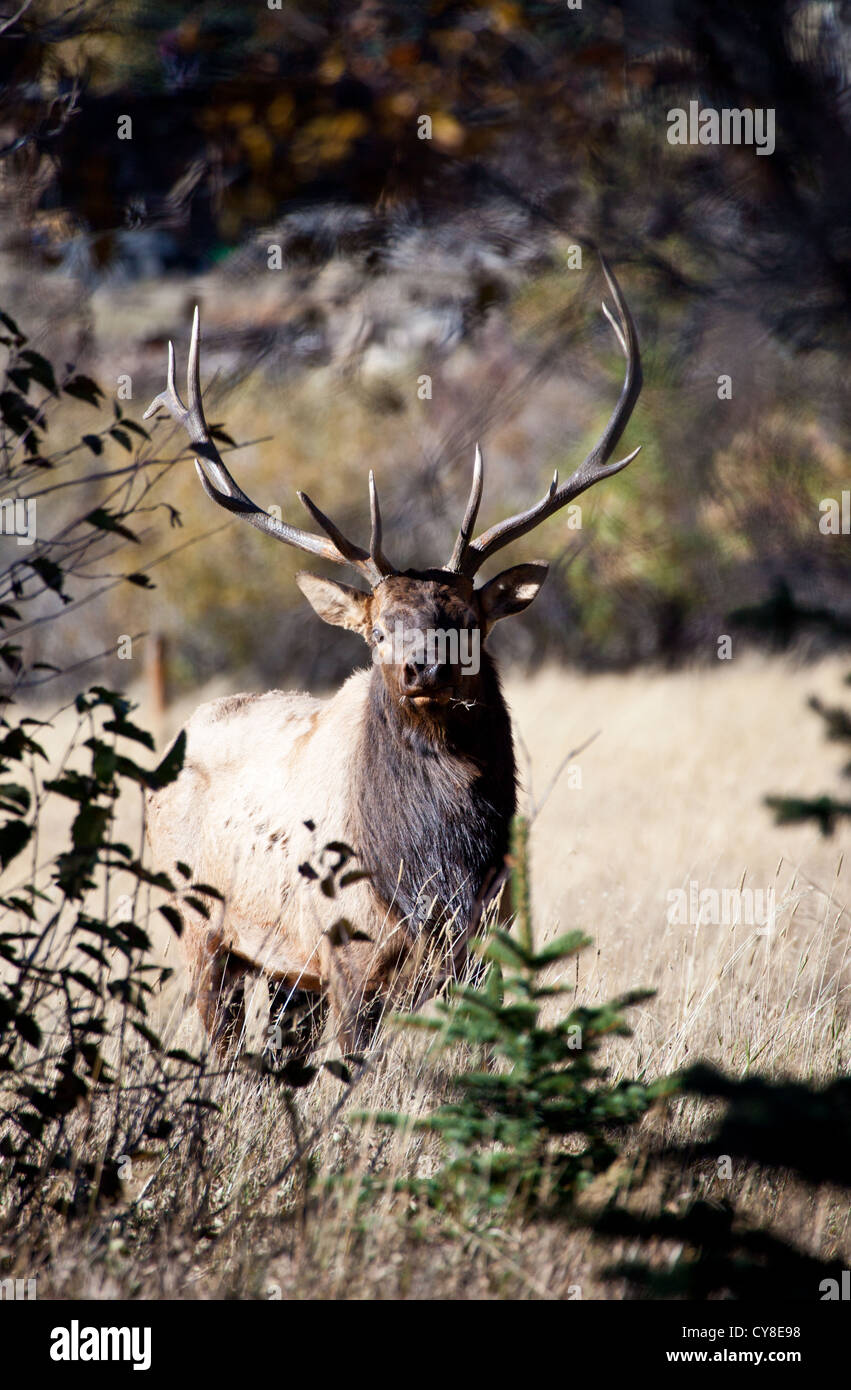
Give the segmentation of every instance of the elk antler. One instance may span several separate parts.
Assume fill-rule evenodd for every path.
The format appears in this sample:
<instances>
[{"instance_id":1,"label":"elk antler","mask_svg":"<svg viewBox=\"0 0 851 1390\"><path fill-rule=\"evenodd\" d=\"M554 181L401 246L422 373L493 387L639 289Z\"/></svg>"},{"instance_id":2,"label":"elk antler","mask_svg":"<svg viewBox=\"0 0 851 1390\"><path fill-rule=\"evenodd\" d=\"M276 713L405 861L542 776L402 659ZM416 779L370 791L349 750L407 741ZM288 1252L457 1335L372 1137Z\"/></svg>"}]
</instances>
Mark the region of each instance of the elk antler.
<instances>
[{"instance_id":1,"label":"elk antler","mask_svg":"<svg viewBox=\"0 0 851 1390\"><path fill-rule=\"evenodd\" d=\"M370 504L372 527L369 553L350 542L303 492L297 494L302 503L331 539L326 539L278 520L255 504L240 487L225 466L209 432L202 407L199 366L200 328L199 309L195 307L187 370L188 408L181 400L175 386L175 356L172 341L168 346L167 387L155 399L142 416L146 420L161 406L165 407L178 424L184 427L196 452L205 462L212 474L212 481L196 456L195 466L205 491L213 501L277 540L336 563L347 564L357 569L372 586L396 571L383 553L381 545L382 527L374 474L369 474Z\"/></svg>"},{"instance_id":2,"label":"elk antler","mask_svg":"<svg viewBox=\"0 0 851 1390\"><path fill-rule=\"evenodd\" d=\"M617 321L604 301L602 308L613 329L626 358L626 371L620 397L599 441L566 482L559 487L557 471L544 498L531 508L491 527L473 542L471 538L482 494L483 474L481 453L477 444L473 481L465 515L447 569L473 578L481 566L492 554L533 529L592 485L624 469L640 451L640 445L623 459L611 464L607 462L627 425L641 389L642 377L638 340L633 320L614 274L600 252L601 265L617 311Z\"/></svg>"}]
</instances>

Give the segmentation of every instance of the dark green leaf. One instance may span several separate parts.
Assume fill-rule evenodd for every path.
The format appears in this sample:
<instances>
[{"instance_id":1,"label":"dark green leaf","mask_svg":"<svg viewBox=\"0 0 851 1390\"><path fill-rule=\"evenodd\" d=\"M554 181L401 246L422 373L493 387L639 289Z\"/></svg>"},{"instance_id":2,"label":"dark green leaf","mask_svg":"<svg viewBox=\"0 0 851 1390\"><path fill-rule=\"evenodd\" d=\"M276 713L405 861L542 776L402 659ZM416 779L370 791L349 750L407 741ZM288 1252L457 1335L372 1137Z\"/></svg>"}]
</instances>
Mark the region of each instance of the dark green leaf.
<instances>
[{"instance_id":1,"label":"dark green leaf","mask_svg":"<svg viewBox=\"0 0 851 1390\"><path fill-rule=\"evenodd\" d=\"M170 905L159 906L159 912L163 915L177 935L180 936L183 931L183 921L178 911Z\"/></svg>"},{"instance_id":2,"label":"dark green leaf","mask_svg":"<svg viewBox=\"0 0 851 1390\"><path fill-rule=\"evenodd\" d=\"M37 410L22 396L18 392L10 391L2 391L0 395L0 415L12 432L20 437L27 433L38 414Z\"/></svg>"},{"instance_id":3,"label":"dark green leaf","mask_svg":"<svg viewBox=\"0 0 851 1390\"><path fill-rule=\"evenodd\" d=\"M77 850L94 849L102 844L111 814L110 808L90 804L82 807L74 821L72 828L72 841Z\"/></svg>"},{"instance_id":4,"label":"dark green leaf","mask_svg":"<svg viewBox=\"0 0 851 1390\"><path fill-rule=\"evenodd\" d=\"M154 1051L158 1052L162 1051L162 1044L161 1040L155 1032L142 1023L137 1020L133 1019L130 1024L140 1036L147 1041Z\"/></svg>"},{"instance_id":5,"label":"dark green leaf","mask_svg":"<svg viewBox=\"0 0 851 1390\"><path fill-rule=\"evenodd\" d=\"M317 1073L317 1068L303 1063L293 1058L285 1064L282 1068L273 1073L274 1078L294 1088L301 1088L307 1086L313 1080Z\"/></svg>"},{"instance_id":6,"label":"dark green leaf","mask_svg":"<svg viewBox=\"0 0 851 1390\"><path fill-rule=\"evenodd\" d=\"M115 425L108 431L109 435L128 451L132 452L133 445L130 437L125 430Z\"/></svg>"},{"instance_id":7,"label":"dark green leaf","mask_svg":"<svg viewBox=\"0 0 851 1390\"><path fill-rule=\"evenodd\" d=\"M19 343L23 343L27 341L26 336L22 333L14 319L5 312L0 311L0 321L7 329L18 341Z\"/></svg>"},{"instance_id":8,"label":"dark green leaf","mask_svg":"<svg viewBox=\"0 0 851 1390\"><path fill-rule=\"evenodd\" d=\"M122 524L120 520L103 508L98 508L87 514L84 520L89 524L99 529L117 534L135 543L139 543L139 537L127 527Z\"/></svg>"},{"instance_id":9,"label":"dark green leaf","mask_svg":"<svg viewBox=\"0 0 851 1390\"><path fill-rule=\"evenodd\" d=\"M28 788L16 783L5 783L0 785L0 805L9 810L20 810L25 812L29 809L31 802L31 794Z\"/></svg>"},{"instance_id":10,"label":"dark green leaf","mask_svg":"<svg viewBox=\"0 0 851 1390\"><path fill-rule=\"evenodd\" d=\"M140 743L150 750L154 749L154 741L150 733L133 724L130 720L123 719L104 722L104 729Z\"/></svg>"},{"instance_id":11,"label":"dark green leaf","mask_svg":"<svg viewBox=\"0 0 851 1390\"><path fill-rule=\"evenodd\" d=\"M186 744L186 736L185 731L181 730L170 749L158 766L149 776L148 784L151 789L157 790L173 782L179 775L184 763Z\"/></svg>"},{"instance_id":12,"label":"dark green leaf","mask_svg":"<svg viewBox=\"0 0 851 1390\"><path fill-rule=\"evenodd\" d=\"M33 833L33 827L20 820L16 819L7 821L0 827L0 869L4 870L12 861L28 845Z\"/></svg>"},{"instance_id":13,"label":"dark green leaf","mask_svg":"<svg viewBox=\"0 0 851 1390\"><path fill-rule=\"evenodd\" d=\"M39 1046L42 1040L41 1030L33 1017L27 1013L18 1013L15 1018L15 1026L16 1030L23 1040L34 1046Z\"/></svg>"},{"instance_id":14,"label":"dark green leaf","mask_svg":"<svg viewBox=\"0 0 851 1390\"><path fill-rule=\"evenodd\" d=\"M49 589L53 590L61 598L62 602L68 604L71 600L63 593L64 573L60 566L45 556L40 556L25 562L35 571Z\"/></svg>"},{"instance_id":15,"label":"dark green leaf","mask_svg":"<svg viewBox=\"0 0 851 1390\"><path fill-rule=\"evenodd\" d=\"M19 357L27 362L31 377L51 392L55 392L57 388L52 365L45 357L35 351L27 349L20 352Z\"/></svg>"},{"instance_id":16,"label":"dark green leaf","mask_svg":"<svg viewBox=\"0 0 851 1390\"><path fill-rule=\"evenodd\" d=\"M62 389L68 394L93 406L97 406L104 393L94 380L83 374L77 374L66 383Z\"/></svg>"},{"instance_id":17,"label":"dark green leaf","mask_svg":"<svg viewBox=\"0 0 851 1390\"><path fill-rule=\"evenodd\" d=\"M330 1059L323 1064L327 1071L346 1084L351 1084L351 1073L349 1069L343 1062L338 1059Z\"/></svg>"}]
</instances>

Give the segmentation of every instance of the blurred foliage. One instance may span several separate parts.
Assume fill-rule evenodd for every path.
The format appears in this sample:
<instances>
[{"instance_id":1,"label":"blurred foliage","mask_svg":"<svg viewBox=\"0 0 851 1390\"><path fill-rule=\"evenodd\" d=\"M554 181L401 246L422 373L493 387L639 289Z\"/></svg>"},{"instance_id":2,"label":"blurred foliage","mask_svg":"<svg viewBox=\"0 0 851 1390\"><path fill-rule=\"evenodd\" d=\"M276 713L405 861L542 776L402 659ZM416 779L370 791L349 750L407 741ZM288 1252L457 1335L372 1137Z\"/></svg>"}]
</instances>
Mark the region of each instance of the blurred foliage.
<instances>
[{"instance_id":1,"label":"blurred foliage","mask_svg":"<svg viewBox=\"0 0 851 1390\"><path fill-rule=\"evenodd\" d=\"M226 406L228 429L241 440L286 433L286 441L250 446L238 461L266 494L288 508L296 485L365 523L361 459L374 457L391 486L385 509L406 563L436 561L458 521L475 434L486 426L487 511L526 506L553 466L567 473L605 420L621 366L597 314L593 244L604 246L626 287L639 327L647 382L630 433L646 447L631 470L586 503L580 537L553 521L535 541L555 572L528 618L495 634L496 646L525 662L553 657L613 664L711 655L732 614L743 639L777 645L773 597L789 593L789 639L809 650L848 639L848 545L817 533L818 501L847 483L848 397L837 389L851 318L847 87L851 38L846 7L805 0L637 0L573 10L560 0L282 0L280 8L205 2L190 8L157 0L35 0L10 26L0 59L0 195L10 211L3 242L22 264L73 278L91 292L172 275L174 311L154 329L126 327L152 345L184 326L179 303L188 276L200 276L221 317L211 334L241 390ZM255 663L264 678L339 679L359 650L348 636L326 633L321 649L292 589L290 562L232 525L220 541L228 566L187 549L164 576L158 625L175 635L171 605L182 611L172 676L179 686L208 678L227 664ZM776 110L776 151L767 158L748 146L668 145L667 111L689 104ZM567 434L549 380L579 359ZM174 488L181 509L209 517L190 470ZM435 378L434 406L422 411L411 383L425 370ZM283 275L267 274L268 244L282 246ZM571 243L586 248L582 275L568 266ZM718 399L718 374L732 375L732 399ZM118 138L121 117L132 121L132 139ZM826 618L798 623L796 610Z\"/></svg>"},{"instance_id":2,"label":"blurred foliage","mask_svg":"<svg viewBox=\"0 0 851 1390\"><path fill-rule=\"evenodd\" d=\"M851 800L841 800L835 796L826 794L816 797L791 796L787 794L765 797L766 805L774 811L776 824L784 825L812 821L818 826L823 836L832 835L838 822L845 818L851 818ZM809 699L809 707L824 720L826 736L829 741L851 744L851 709L841 706L826 706L818 697L814 696ZM840 770L845 778L851 778L851 760ZM851 674L846 681L851 685Z\"/></svg>"},{"instance_id":3,"label":"blurred foliage","mask_svg":"<svg viewBox=\"0 0 851 1390\"><path fill-rule=\"evenodd\" d=\"M49 149L54 174L40 201L64 209L96 236L96 260L107 258L130 201L144 222L160 215L178 219L180 255L210 257L294 199L328 197L372 205L377 199L436 198L446 207L489 181L494 189L534 149L534 185L522 191L527 203L651 267L670 294L705 291L721 258L731 300L749 283L774 288L763 310L782 331L810 344L846 332L849 290L848 201L834 171L851 166L843 101L849 35L841 9L805 0L757 0L744 9L732 0L627 0L598 14L545 0L396 0L245 7L221 2L186 7L152 0L67 6L56 0L37 0L14 24L1 75L15 155L35 161ZM665 138L667 110L695 96L714 106L777 108L777 150L769 159L743 146L668 147ZM69 91L75 92L74 115L49 123L49 114ZM116 139L119 115L133 118L133 140ZM431 140L420 139L421 115L431 118Z\"/></svg>"},{"instance_id":4,"label":"blurred foliage","mask_svg":"<svg viewBox=\"0 0 851 1390\"><path fill-rule=\"evenodd\" d=\"M0 347L5 353L0 390L0 483L4 545L0 575L0 657L11 684L0 695L4 703L12 703L15 692L63 680L62 665L57 663L62 644L54 629L73 616L98 593L91 581L100 581L99 593L118 585L147 590L154 586L138 562L144 534L132 527L161 506L174 521L180 519L168 503L151 503L149 494L172 463L151 457L148 431L113 401L107 412L102 386L70 362L61 367L30 346L30 338L10 315L0 310ZM135 553L132 565L115 574L109 562L128 548ZM118 642L109 645L113 676L122 668L116 662ZM51 505L58 493L63 499L60 516ZM102 417L92 422L92 410Z\"/></svg>"},{"instance_id":5,"label":"blurred foliage","mask_svg":"<svg viewBox=\"0 0 851 1390\"><path fill-rule=\"evenodd\" d=\"M150 890L164 890L170 897L158 910L176 936L182 934L184 903L206 918L221 895L213 886L195 881L191 866L178 861L174 879L147 866L143 852L117 836L118 799L168 786L183 768L186 737L183 731L153 767L137 760L139 749L154 754L154 738L133 719L135 707L125 696L100 684L80 691L80 673L28 659L19 636L36 624L50 633L106 580L146 590L152 582L142 571L110 572L116 557L138 550L150 490L171 465L150 457L147 431L116 408L68 447L50 443L57 408L64 416L76 400L101 412L104 392L94 379L37 353L12 317L0 309L0 343L8 356L0 391L0 488L27 496L37 509L43 488L63 487L69 497L67 524L50 536L34 514L25 547L6 550L0 574L0 653L7 677L0 691L0 979L0 1234L6 1239L1 1260L9 1260L9 1242L32 1237L32 1250L46 1260L59 1223L90 1220L99 1204L125 1200L134 1158L164 1160L179 1147L199 1161L193 1203L198 1238L204 1238L214 1199L203 1176L203 1149L221 1108L211 1094L217 1073L205 1058L168 1045L151 1024L151 1002L172 974L153 947ZM243 1061L280 1085L293 1128L296 1164L301 1161L299 1121L290 1089L308 1085L319 1072L294 1058L272 1069L258 1056ZM21 692L59 679L75 686L71 732L62 708L41 719L19 709ZM327 894L348 881L341 846L329 846L337 852L321 886ZM281 1050L291 1047L291 1013L282 1000L277 1006ZM113 484L109 504L91 508L91 485L107 478ZM65 840L52 827L58 801L72 806ZM133 464L106 468L114 444ZM340 1062L322 1064L338 1079L348 1082L351 1073ZM113 673L121 669L114 649L109 653ZM132 1223L135 1202L120 1217Z\"/></svg>"},{"instance_id":6,"label":"blurred foliage","mask_svg":"<svg viewBox=\"0 0 851 1390\"><path fill-rule=\"evenodd\" d=\"M184 735L157 765L146 769L131 754L140 747L153 752L153 737L132 720L133 705L122 695L99 685L75 696L76 728L58 763L52 766L44 746L55 722L15 711L19 687L62 675L55 663L28 663L16 636L36 620L50 627L83 599L80 592L98 578L87 567L122 547L139 545L129 523L142 493L126 509L89 508L86 464L67 486L76 496L77 516L62 535L46 538L37 523L38 482L62 474L71 462L101 458L110 442L132 452L134 436L146 442L147 432L117 411L112 419L67 449L55 449L48 440L54 410L76 400L99 410L104 394L96 382L68 365L63 370L35 350L12 317L0 311L0 340L8 358L0 396L0 476L4 490L28 496L35 510L26 544L0 572L0 653L8 676L0 695L0 858L5 887L0 900L0 1224L13 1230L47 1205L60 1216L79 1216L121 1191L121 1160L142 1144L196 1128L197 1110L185 1095L176 1107L168 1100L168 1085L193 1091L201 1062L185 1053L167 1051L149 1023L149 1000L171 972L151 959L151 938L140 922L143 888L172 888L168 877L151 873L131 846L115 837L115 812L123 788L154 789L174 780L183 765ZM139 1087L132 1120L120 1105L125 1076L116 1075L101 1049L115 1027L127 1059L134 1033L157 1056L157 1078ZM57 800L71 802L73 813L66 846L43 855L42 829ZM80 1144L76 1116L112 1112L108 1143L97 1152ZM146 576L130 573L131 581L147 584ZM78 749L89 764L80 769Z\"/></svg>"},{"instance_id":7,"label":"blurred foliage","mask_svg":"<svg viewBox=\"0 0 851 1390\"><path fill-rule=\"evenodd\" d=\"M171 973L150 958L151 939L135 919L141 885L173 886L165 876L151 874L131 848L113 837L114 810L123 782L162 787L179 774L184 755L180 740L156 769L146 770L123 750L127 741L153 749L152 737L129 720L132 706L118 694L98 687L75 700L81 728L90 727L91 770L87 774L65 767L58 777L46 781L33 776L38 761L48 758L37 739L44 721L0 719L0 774L23 775L36 789L34 796L22 782L0 783L0 805L7 814L0 828L0 861L5 871L38 837L40 819L51 796L70 799L76 806L68 847L52 856L47 877L41 864L0 897L0 954L6 966L0 992L0 1152L5 1192L3 1221L12 1225L51 1196L54 1209L62 1215L82 1215L102 1198L114 1198L120 1190L121 1159L147 1140L169 1138L177 1128L167 1086L194 1082L199 1061L180 1051L167 1052L148 1019L149 999ZM157 1080L143 1087L132 1131L127 1133L116 1114L107 1151L84 1157L77 1148L72 1118L79 1109L114 1108L123 1080L100 1050L117 1025L128 1049L134 1032L162 1059ZM118 880L133 883L132 906L110 921L109 890ZM189 1099L178 1120L195 1119Z\"/></svg>"}]
</instances>

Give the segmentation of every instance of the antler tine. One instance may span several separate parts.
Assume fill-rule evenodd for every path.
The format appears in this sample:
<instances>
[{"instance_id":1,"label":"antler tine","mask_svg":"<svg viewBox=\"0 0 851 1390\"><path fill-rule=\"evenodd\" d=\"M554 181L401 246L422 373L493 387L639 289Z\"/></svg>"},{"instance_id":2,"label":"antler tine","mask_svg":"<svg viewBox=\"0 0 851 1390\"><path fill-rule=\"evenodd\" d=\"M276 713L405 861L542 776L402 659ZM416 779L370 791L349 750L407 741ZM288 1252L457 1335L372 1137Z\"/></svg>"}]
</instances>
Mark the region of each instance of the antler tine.
<instances>
[{"instance_id":1,"label":"antler tine","mask_svg":"<svg viewBox=\"0 0 851 1390\"><path fill-rule=\"evenodd\" d=\"M185 429L195 452L204 460L213 475L212 480L196 456L195 466L205 492L218 506L244 519L275 539L335 563L351 564L374 583L374 569L367 554L348 540L311 502L307 504L331 539L318 536L282 522L255 504L241 488L226 467L210 434L203 411L200 384L200 316L197 305L194 314L187 369L187 407L183 403L175 386L175 356L173 342L169 341L166 389L157 396L142 416L147 419L161 407L165 408L176 422ZM375 571L376 578L383 577Z\"/></svg>"},{"instance_id":2,"label":"antler tine","mask_svg":"<svg viewBox=\"0 0 851 1390\"><path fill-rule=\"evenodd\" d=\"M448 565L450 571L458 573L462 572L465 559L477 518L483 490L483 457L478 441L475 448L473 480L466 510Z\"/></svg>"},{"instance_id":3,"label":"antler tine","mask_svg":"<svg viewBox=\"0 0 851 1390\"><path fill-rule=\"evenodd\" d=\"M200 385L200 317L199 306L195 305L187 366L187 392L188 406L185 423L194 446L212 469L218 486L217 491L238 499L252 507L250 500L237 483L225 466L210 436L203 410Z\"/></svg>"},{"instance_id":4,"label":"antler tine","mask_svg":"<svg viewBox=\"0 0 851 1390\"><path fill-rule=\"evenodd\" d=\"M628 356L628 348L627 343L620 325L614 317L605 301L601 301L601 307L604 314L611 326L625 355Z\"/></svg>"},{"instance_id":5,"label":"antler tine","mask_svg":"<svg viewBox=\"0 0 851 1390\"><path fill-rule=\"evenodd\" d=\"M598 442L570 477L558 488L556 474L544 498L532 507L492 527L471 543L455 550L460 571L472 578L489 556L533 529L594 484L623 470L640 452L640 445L625 457L613 463L606 463L625 430L641 390L642 376L638 340L633 320L616 278L604 256L600 253L602 269L615 305L617 319L604 302L602 307L626 358L625 377L618 401Z\"/></svg>"},{"instance_id":6,"label":"antler tine","mask_svg":"<svg viewBox=\"0 0 851 1390\"><path fill-rule=\"evenodd\" d=\"M169 339L168 348L167 383L165 390L157 395L145 411L142 418L146 419L153 415L160 407L166 408L178 424L182 425L186 423L188 412L181 400L175 384L175 355L173 342Z\"/></svg>"},{"instance_id":7,"label":"antler tine","mask_svg":"<svg viewBox=\"0 0 851 1390\"><path fill-rule=\"evenodd\" d=\"M334 522L317 507L306 493L298 491L297 495L301 503L310 513L320 526L325 530L339 552L346 562L358 568L366 570L369 565L370 558L368 553L348 539L339 529Z\"/></svg>"},{"instance_id":8,"label":"antler tine","mask_svg":"<svg viewBox=\"0 0 851 1390\"><path fill-rule=\"evenodd\" d=\"M199 381L199 349L200 329L199 308L195 306L187 372L187 387L188 407L183 404L175 384L175 354L173 342L168 343L167 385L165 391L159 394L144 413L143 419L147 419L161 406L166 408L176 422L185 429L193 446L213 469L220 491L242 499L246 503L250 502L226 469L210 436L203 412Z\"/></svg>"},{"instance_id":9,"label":"antler tine","mask_svg":"<svg viewBox=\"0 0 851 1390\"><path fill-rule=\"evenodd\" d=\"M382 577L386 577L397 572L384 554L382 547L382 522L378 495L373 470L369 470L369 490L371 525L370 550L370 560Z\"/></svg>"}]
</instances>

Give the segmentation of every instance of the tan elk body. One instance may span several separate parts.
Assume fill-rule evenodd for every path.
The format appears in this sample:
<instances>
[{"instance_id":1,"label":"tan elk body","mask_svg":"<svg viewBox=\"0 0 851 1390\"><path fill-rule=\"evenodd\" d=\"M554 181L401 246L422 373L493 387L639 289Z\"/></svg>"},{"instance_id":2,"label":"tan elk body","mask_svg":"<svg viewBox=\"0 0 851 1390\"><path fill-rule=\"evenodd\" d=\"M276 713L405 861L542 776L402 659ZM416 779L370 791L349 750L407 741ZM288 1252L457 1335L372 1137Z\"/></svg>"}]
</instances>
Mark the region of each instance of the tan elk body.
<instances>
[{"instance_id":1,"label":"tan elk body","mask_svg":"<svg viewBox=\"0 0 851 1390\"><path fill-rule=\"evenodd\" d=\"M626 357L626 374L619 401L596 447L560 488L556 476L541 502L472 539L484 482L478 448L470 499L451 557L443 569L398 572L384 554L377 493L370 473L372 532L368 553L356 546L302 493L301 500L327 537L293 528L256 507L225 468L204 421L199 384L199 323L196 309L188 369L188 408L174 390L174 350L169 346L169 385L146 414L164 404L189 433L201 482L214 501L277 539L361 573L369 591L301 572L296 580L321 619L362 634L372 653L372 668L356 672L329 701L280 692L228 697L200 707L187 724L184 767L175 782L148 797L148 832L156 867L172 875L178 862L221 895L207 917L182 902L185 952L199 1010L210 1037L222 1051L234 1045L244 1025L244 985L257 971L281 986L281 992L328 999L334 1034L346 1050L366 1040L382 1008L401 997L422 998L458 962L483 905L503 871L517 795L511 727L496 669L483 644L494 623L529 606L547 576L543 563L519 564L476 588L474 576L490 555L529 531L596 482L624 468L639 450L608 464L641 389L640 361L634 325L615 278L602 262L618 315L606 312ZM307 867L328 843L351 846L362 873L338 899L324 896ZM476 650L476 664L458 655ZM334 928L342 914L350 928Z\"/></svg>"}]
</instances>

